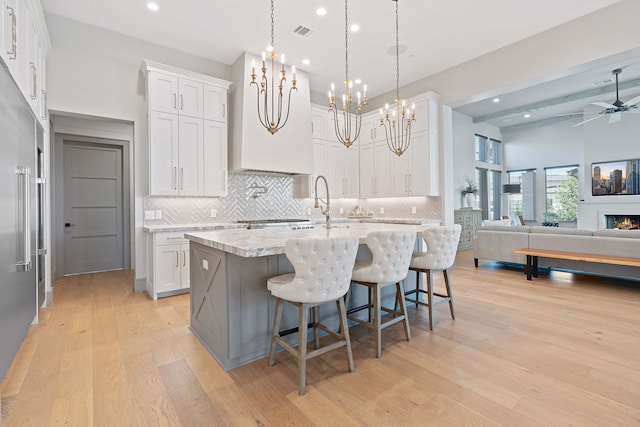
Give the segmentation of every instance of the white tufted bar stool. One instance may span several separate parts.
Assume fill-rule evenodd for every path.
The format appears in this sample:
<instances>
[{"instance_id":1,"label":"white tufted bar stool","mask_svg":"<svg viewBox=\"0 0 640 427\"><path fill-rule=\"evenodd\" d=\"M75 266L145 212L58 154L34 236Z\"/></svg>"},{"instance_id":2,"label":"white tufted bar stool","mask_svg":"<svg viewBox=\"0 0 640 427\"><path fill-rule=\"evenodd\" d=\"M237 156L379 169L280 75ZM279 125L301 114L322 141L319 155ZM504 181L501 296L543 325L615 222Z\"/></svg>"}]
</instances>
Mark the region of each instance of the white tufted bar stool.
<instances>
[{"instance_id":1,"label":"white tufted bar stool","mask_svg":"<svg viewBox=\"0 0 640 427\"><path fill-rule=\"evenodd\" d=\"M286 242L285 251L287 257L293 266L295 272L270 278L267 282L267 287L276 299L275 313L270 345L269 365L275 364L275 355L276 343L292 354L297 357L299 374L299 395L305 394L306 374L306 360L346 345L349 371L353 371L354 367L344 302L343 298L349 289L351 277L359 242L358 237L344 237L342 238L291 239ZM286 343L280 336L280 323L283 311L283 303L286 301L295 305L299 308L298 341L297 349ZM340 324L340 328L338 333L319 323L318 310L320 304L336 301ZM310 307L313 309L313 326L315 350L308 352L307 347L308 317ZM320 349L318 329L325 331L339 340Z\"/></svg>"},{"instance_id":2,"label":"white tufted bar stool","mask_svg":"<svg viewBox=\"0 0 640 427\"><path fill-rule=\"evenodd\" d=\"M448 301L452 319L455 319L455 314L452 294L447 269L454 264L461 232L461 227L458 223L451 226L428 227L421 232L426 245L426 252L417 252L413 254L409 269L416 272L416 290L407 291L407 295L415 293L415 299L406 298L407 301L415 303L417 308L421 305L427 306L429 311L429 328L433 331L433 307ZM445 282L446 294L437 293L433 291L432 276L432 270L442 270ZM425 289L421 289L419 285L420 273L426 273ZM420 293L427 293L427 303L421 301L419 297ZM438 297L438 301L434 301L434 296Z\"/></svg>"},{"instance_id":3,"label":"white tufted bar stool","mask_svg":"<svg viewBox=\"0 0 640 427\"><path fill-rule=\"evenodd\" d=\"M382 231L368 233L366 243L372 254L371 262L356 263L351 280L353 284L368 286L369 304L354 311L367 308L369 312L368 321L352 316L348 316L349 319L373 329L375 333L376 357L380 358L382 350L381 341L381 333L382 329L399 322L403 321L407 342L411 338L405 302L401 282L407 275L412 252L415 245L416 237L416 232ZM395 303L400 305L400 311L383 307L381 303L381 288L395 284L396 288ZM383 323L381 318L383 312L394 314L393 318Z\"/></svg>"}]
</instances>

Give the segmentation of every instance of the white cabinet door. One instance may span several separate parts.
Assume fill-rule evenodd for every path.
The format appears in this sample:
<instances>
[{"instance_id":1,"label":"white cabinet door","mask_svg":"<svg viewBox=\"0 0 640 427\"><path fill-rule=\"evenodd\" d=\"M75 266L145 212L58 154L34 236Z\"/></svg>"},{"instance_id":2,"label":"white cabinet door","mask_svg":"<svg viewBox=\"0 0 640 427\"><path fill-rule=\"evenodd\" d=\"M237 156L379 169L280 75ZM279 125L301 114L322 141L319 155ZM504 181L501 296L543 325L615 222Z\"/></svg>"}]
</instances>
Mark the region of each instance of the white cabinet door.
<instances>
[{"instance_id":1,"label":"white cabinet door","mask_svg":"<svg viewBox=\"0 0 640 427\"><path fill-rule=\"evenodd\" d=\"M325 140L327 139L328 131L329 114L327 110L312 109L312 137Z\"/></svg>"},{"instance_id":2,"label":"white cabinet door","mask_svg":"<svg viewBox=\"0 0 640 427\"><path fill-rule=\"evenodd\" d=\"M398 156L390 152L392 155L391 163L392 163L391 171L392 191L392 195L397 196L406 196L409 192L409 162L411 155L411 146L402 156Z\"/></svg>"},{"instance_id":3,"label":"white cabinet door","mask_svg":"<svg viewBox=\"0 0 640 427\"><path fill-rule=\"evenodd\" d=\"M164 292L177 290L181 288L181 278L182 273L180 264L181 244L174 244L172 245L156 245L155 250L155 278L154 289L156 294Z\"/></svg>"},{"instance_id":4,"label":"white cabinet door","mask_svg":"<svg viewBox=\"0 0 640 427\"><path fill-rule=\"evenodd\" d=\"M386 141L384 141L375 143L375 161L374 165L375 173L374 191L375 197L386 197L392 195L392 173L391 169L392 161L395 156L388 148Z\"/></svg>"},{"instance_id":5,"label":"white cabinet door","mask_svg":"<svg viewBox=\"0 0 640 427\"><path fill-rule=\"evenodd\" d=\"M344 173L345 167L345 155L344 150L347 150L342 144L335 142L329 142L327 146L327 179L329 184L330 196L333 198L338 198L345 197Z\"/></svg>"},{"instance_id":6,"label":"white cabinet door","mask_svg":"<svg viewBox=\"0 0 640 427\"><path fill-rule=\"evenodd\" d=\"M362 144L372 143L384 139L384 128L380 128L379 113L369 113L362 120L362 124L360 136L359 143Z\"/></svg>"},{"instance_id":7,"label":"white cabinet door","mask_svg":"<svg viewBox=\"0 0 640 427\"><path fill-rule=\"evenodd\" d=\"M5 6L3 10L3 15L5 19L6 32L5 33L5 47L3 50L4 58L10 72L18 84L24 94L24 71L26 67L25 60L26 57L23 51L25 42L22 37L26 36L26 15L27 9L24 0L4 0Z\"/></svg>"},{"instance_id":8,"label":"white cabinet door","mask_svg":"<svg viewBox=\"0 0 640 427\"><path fill-rule=\"evenodd\" d=\"M190 262L189 243L184 243L180 245L180 254L181 260L180 271L181 271L180 278L181 276L180 285L180 289L185 289L190 288Z\"/></svg>"},{"instance_id":9,"label":"white cabinet door","mask_svg":"<svg viewBox=\"0 0 640 427\"><path fill-rule=\"evenodd\" d=\"M359 198L359 154L358 145L347 148L343 148L344 152L344 163L345 167L344 172L344 197L351 198Z\"/></svg>"},{"instance_id":10,"label":"white cabinet door","mask_svg":"<svg viewBox=\"0 0 640 427\"><path fill-rule=\"evenodd\" d=\"M429 123L430 119L429 114L429 101L426 99L422 99L415 102L415 120L412 124L412 132L414 133L426 131L429 127Z\"/></svg>"},{"instance_id":11,"label":"white cabinet door","mask_svg":"<svg viewBox=\"0 0 640 427\"><path fill-rule=\"evenodd\" d=\"M178 144L179 132L179 121L177 115L153 111L151 111L149 117L149 152L150 166L149 171L150 175L150 186L149 191L150 195L178 195L178 158L179 148Z\"/></svg>"},{"instance_id":12,"label":"white cabinet door","mask_svg":"<svg viewBox=\"0 0 640 427\"><path fill-rule=\"evenodd\" d=\"M204 137L203 150L204 196L224 196L228 195L227 182L228 161L227 156L227 124L216 121L204 120Z\"/></svg>"},{"instance_id":13,"label":"white cabinet door","mask_svg":"<svg viewBox=\"0 0 640 427\"><path fill-rule=\"evenodd\" d=\"M40 121L45 129L48 129L48 111L46 93L46 50L41 42L38 47L39 67L38 79L39 95L39 101L38 105L39 109L37 114Z\"/></svg>"},{"instance_id":14,"label":"white cabinet door","mask_svg":"<svg viewBox=\"0 0 640 427\"><path fill-rule=\"evenodd\" d=\"M197 82L182 78L178 78L179 106L179 114L182 116L187 116L197 118L203 118L203 83Z\"/></svg>"},{"instance_id":15,"label":"white cabinet door","mask_svg":"<svg viewBox=\"0 0 640 427\"><path fill-rule=\"evenodd\" d=\"M227 90L216 86L204 84L203 100L204 106L204 110L203 112L205 120L212 120L220 122L227 122Z\"/></svg>"},{"instance_id":16,"label":"white cabinet door","mask_svg":"<svg viewBox=\"0 0 640 427\"><path fill-rule=\"evenodd\" d=\"M178 174L178 186L179 194L185 196L204 196L204 191L203 184L204 180L203 165L203 143L204 139L203 130L204 125L202 119L179 116L179 133L178 142L179 150L178 157L179 161Z\"/></svg>"},{"instance_id":17,"label":"white cabinet door","mask_svg":"<svg viewBox=\"0 0 640 427\"><path fill-rule=\"evenodd\" d=\"M38 102L39 96L37 83L38 83L39 64L38 57L38 37L34 19L32 18L31 14L26 14L25 19L25 47L22 51L25 53L26 67L24 71L25 75L23 76L25 83L25 95L34 113L38 116Z\"/></svg>"},{"instance_id":18,"label":"white cabinet door","mask_svg":"<svg viewBox=\"0 0 640 427\"><path fill-rule=\"evenodd\" d=\"M429 136L430 132L421 132L412 136L409 157L410 161L409 168L409 194L416 196L438 196L439 192L437 147L430 143Z\"/></svg>"},{"instance_id":19,"label":"white cabinet door","mask_svg":"<svg viewBox=\"0 0 640 427\"><path fill-rule=\"evenodd\" d=\"M0 13L1 17L0 22L0 58L5 61L5 65L8 62L7 55L11 48L9 45L8 40L11 40L11 34L6 33L10 32L11 27L11 23L8 16L9 15L9 11L6 6L6 0L0 0Z\"/></svg>"},{"instance_id":20,"label":"white cabinet door","mask_svg":"<svg viewBox=\"0 0 640 427\"><path fill-rule=\"evenodd\" d=\"M149 71L148 76L148 102L150 110L155 111L178 114L178 78L174 76L160 73L153 71Z\"/></svg>"},{"instance_id":21,"label":"white cabinet door","mask_svg":"<svg viewBox=\"0 0 640 427\"><path fill-rule=\"evenodd\" d=\"M375 168L375 148L374 144L366 144L360 146L360 198L375 197L375 181L376 177Z\"/></svg>"}]
</instances>

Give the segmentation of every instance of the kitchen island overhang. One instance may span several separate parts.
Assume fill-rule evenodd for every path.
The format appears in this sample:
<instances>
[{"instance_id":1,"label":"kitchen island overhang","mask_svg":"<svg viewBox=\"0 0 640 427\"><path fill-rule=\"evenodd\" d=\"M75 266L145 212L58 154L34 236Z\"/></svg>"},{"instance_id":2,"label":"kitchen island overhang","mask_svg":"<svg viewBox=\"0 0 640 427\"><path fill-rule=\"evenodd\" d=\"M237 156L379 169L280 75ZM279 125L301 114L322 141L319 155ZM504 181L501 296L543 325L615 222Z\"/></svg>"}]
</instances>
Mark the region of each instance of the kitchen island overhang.
<instances>
[{"instance_id":1,"label":"kitchen island overhang","mask_svg":"<svg viewBox=\"0 0 640 427\"><path fill-rule=\"evenodd\" d=\"M369 232L383 230L412 231L416 233L416 249L420 248L422 242L421 235L424 226L399 224L359 223L346 225L339 225L329 229L321 228L298 230L272 229L252 230L240 229L199 232L184 234L190 242L191 279L190 310L190 328L209 352L226 371L267 356L275 303L266 286L267 278L294 271L285 254L285 242L292 238L311 238L357 236L360 242L357 260L372 259L366 244L366 237ZM297 327L297 310L287 306L282 319L282 329ZM337 329L338 324L335 308L320 311L321 322ZM368 299L365 289L351 290L350 306L355 307L366 303ZM394 294L390 293L382 298L393 303ZM292 333L290 340L295 343L297 335Z\"/></svg>"}]
</instances>

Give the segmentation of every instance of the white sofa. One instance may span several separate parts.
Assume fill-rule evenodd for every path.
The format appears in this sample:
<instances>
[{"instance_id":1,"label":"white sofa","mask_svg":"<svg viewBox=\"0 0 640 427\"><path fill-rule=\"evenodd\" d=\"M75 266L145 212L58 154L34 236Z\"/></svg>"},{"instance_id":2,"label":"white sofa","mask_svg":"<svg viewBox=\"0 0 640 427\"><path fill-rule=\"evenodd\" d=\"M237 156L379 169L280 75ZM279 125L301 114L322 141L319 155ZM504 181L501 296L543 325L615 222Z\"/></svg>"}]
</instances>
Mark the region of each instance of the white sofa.
<instances>
[{"instance_id":1,"label":"white sofa","mask_svg":"<svg viewBox=\"0 0 640 427\"><path fill-rule=\"evenodd\" d=\"M489 225L480 228L474 241L474 263L477 268L479 259L491 260L522 264L526 264L526 257L522 255L517 255L513 253L517 248L531 248L562 251L580 252L593 254L623 256L640 257L640 230L599 230L595 231L576 229L534 226L515 226L517 227ZM636 279L640 279L640 268L587 262L555 259L540 257L539 266L551 268L576 270L587 273L591 273Z\"/></svg>"}]
</instances>

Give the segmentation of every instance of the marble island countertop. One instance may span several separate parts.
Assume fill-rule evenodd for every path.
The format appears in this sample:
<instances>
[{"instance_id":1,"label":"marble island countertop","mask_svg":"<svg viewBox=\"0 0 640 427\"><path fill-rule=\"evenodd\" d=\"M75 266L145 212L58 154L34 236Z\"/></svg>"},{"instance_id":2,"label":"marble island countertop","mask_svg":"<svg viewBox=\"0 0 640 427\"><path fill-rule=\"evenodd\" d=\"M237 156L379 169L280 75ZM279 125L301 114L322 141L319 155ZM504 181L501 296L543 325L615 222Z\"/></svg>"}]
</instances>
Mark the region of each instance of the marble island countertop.
<instances>
[{"instance_id":1,"label":"marble island countertop","mask_svg":"<svg viewBox=\"0 0 640 427\"><path fill-rule=\"evenodd\" d=\"M291 230L287 229L232 229L186 233L185 237L190 241L243 257L257 257L281 254L285 253L285 244L288 239L295 238L318 238L327 237L358 236L361 244L366 243L366 237L369 232L385 230L416 231L417 237L421 235L421 230L425 226L405 224L363 223L350 223L346 224L337 224L328 230L323 227L319 227L312 229Z\"/></svg>"},{"instance_id":2,"label":"marble island countertop","mask_svg":"<svg viewBox=\"0 0 640 427\"><path fill-rule=\"evenodd\" d=\"M216 222L218 223L199 224L195 223L189 224L177 224L151 225L146 225L143 227L144 231L151 233L169 232L178 231L202 231L207 230L230 229L246 228L246 224L240 224L232 222Z\"/></svg>"}]
</instances>

